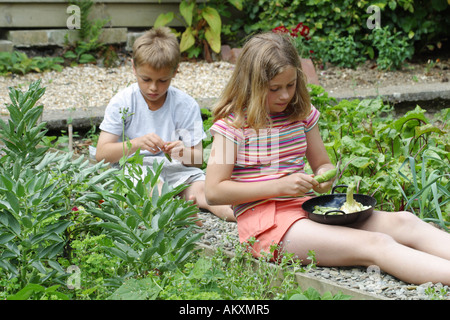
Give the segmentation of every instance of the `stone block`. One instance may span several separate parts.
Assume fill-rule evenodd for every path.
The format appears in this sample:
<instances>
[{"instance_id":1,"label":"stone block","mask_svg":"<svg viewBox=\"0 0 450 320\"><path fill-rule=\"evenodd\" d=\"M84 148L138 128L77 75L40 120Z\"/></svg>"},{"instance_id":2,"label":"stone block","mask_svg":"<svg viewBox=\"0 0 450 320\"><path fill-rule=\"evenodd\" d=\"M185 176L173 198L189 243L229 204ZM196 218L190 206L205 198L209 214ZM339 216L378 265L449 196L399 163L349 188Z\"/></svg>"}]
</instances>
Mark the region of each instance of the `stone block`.
<instances>
[{"instance_id":1,"label":"stone block","mask_svg":"<svg viewBox=\"0 0 450 320\"><path fill-rule=\"evenodd\" d=\"M134 44L135 40L145 33L146 32L129 32L127 35L126 46L126 50L131 52Z\"/></svg>"},{"instance_id":2,"label":"stone block","mask_svg":"<svg viewBox=\"0 0 450 320\"><path fill-rule=\"evenodd\" d=\"M48 40L48 45L64 46L66 43L74 45L76 42L80 40L78 31L76 30L62 30L55 29L53 30L47 30Z\"/></svg>"},{"instance_id":3,"label":"stone block","mask_svg":"<svg viewBox=\"0 0 450 320\"><path fill-rule=\"evenodd\" d=\"M311 59L307 59L301 58L301 64L303 72L306 76L307 80L307 83L311 84L320 85L318 77L316 72L315 67Z\"/></svg>"},{"instance_id":4,"label":"stone block","mask_svg":"<svg viewBox=\"0 0 450 320\"><path fill-rule=\"evenodd\" d=\"M126 43L127 41L127 28L104 28L102 32L99 37L99 41L103 43L110 44L115 44Z\"/></svg>"},{"instance_id":5,"label":"stone block","mask_svg":"<svg viewBox=\"0 0 450 320\"><path fill-rule=\"evenodd\" d=\"M222 45L220 54L221 56L221 60L224 61L229 62L231 58L231 47L228 45Z\"/></svg>"},{"instance_id":6,"label":"stone block","mask_svg":"<svg viewBox=\"0 0 450 320\"><path fill-rule=\"evenodd\" d=\"M12 42L7 40L0 40L0 52L12 52L14 47Z\"/></svg>"},{"instance_id":7,"label":"stone block","mask_svg":"<svg viewBox=\"0 0 450 320\"><path fill-rule=\"evenodd\" d=\"M46 30L18 30L16 31L8 31L7 36L8 40L12 42L15 47L22 47L41 46L45 46L49 45L48 42L48 36Z\"/></svg>"},{"instance_id":8,"label":"stone block","mask_svg":"<svg viewBox=\"0 0 450 320\"><path fill-rule=\"evenodd\" d=\"M48 29L46 30L19 30L9 31L7 35L8 40L12 42L15 47L52 46L64 46L66 43L73 44L80 40L78 30L60 29ZM114 44L125 43L127 40L127 28L104 28L99 37L99 41L106 44Z\"/></svg>"}]
</instances>

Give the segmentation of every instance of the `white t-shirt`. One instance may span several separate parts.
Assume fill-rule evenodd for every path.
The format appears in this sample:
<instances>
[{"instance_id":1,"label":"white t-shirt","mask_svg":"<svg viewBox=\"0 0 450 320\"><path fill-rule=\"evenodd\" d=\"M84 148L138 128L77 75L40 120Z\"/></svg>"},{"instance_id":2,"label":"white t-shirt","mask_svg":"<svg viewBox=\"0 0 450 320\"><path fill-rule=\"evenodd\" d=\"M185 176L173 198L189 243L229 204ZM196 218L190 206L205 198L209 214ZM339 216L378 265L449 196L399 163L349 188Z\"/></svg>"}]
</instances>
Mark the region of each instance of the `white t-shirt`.
<instances>
[{"instance_id":1,"label":"white t-shirt","mask_svg":"<svg viewBox=\"0 0 450 320\"><path fill-rule=\"evenodd\" d=\"M155 111L150 110L140 91L138 84L134 83L116 94L109 103L105 111L104 119L100 125L100 129L118 136L121 142L123 132L126 139L133 139L149 133L155 133L159 136L166 142L178 140L182 140L186 147L191 147L196 145L202 141L206 136L203 126L199 105L192 97L175 87L169 86L166 99L162 107ZM141 151L142 155L153 155L147 151ZM162 152L156 155L161 156Z\"/></svg>"}]
</instances>

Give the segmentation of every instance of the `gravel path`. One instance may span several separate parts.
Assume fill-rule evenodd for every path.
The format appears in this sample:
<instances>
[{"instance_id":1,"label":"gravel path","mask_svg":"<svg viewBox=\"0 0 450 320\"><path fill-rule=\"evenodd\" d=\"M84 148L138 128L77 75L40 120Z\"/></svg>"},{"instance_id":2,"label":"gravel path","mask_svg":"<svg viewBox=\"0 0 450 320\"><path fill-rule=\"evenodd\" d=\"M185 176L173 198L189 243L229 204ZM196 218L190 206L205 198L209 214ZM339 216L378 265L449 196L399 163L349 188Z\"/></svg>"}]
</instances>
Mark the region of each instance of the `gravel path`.
<instances>
[{"instance_id":1,"label":"gravel path","mask_svg":"<svg viewBox=\"0 0 450 320\"><path fill-rule=\"evenodd\" d=\"M114 94L135 81L129 61L125 65L110 69L100 68L90 65L70 68L66 68L61 72L47 72L43 74L29 74L24 76L0 77L0 115L9 115L4 105L10 102L8 94L8 87L13 86L26 88L30 83L40 78L47 89L40 102L45 106L46 110L70 109L75 111L100 106L105 106ZM448 287L437 284L433 285L429 283L418 286L405 283L375 269L355 268L317 268L309 272L316 277L334 281L341 285L363 290L381 295L390 299L412 300L441 298L450 299L450 294L446 293L442 296L441 291L450 291ZM382 72L375 70L369 65L353 70L338 68L329 68L318 72L319 80L328 92L343 89L354 89L356 85L363 87L373 85L379 86L402 83L424 83L447 82L449 75L448 60L432 68L411 65L408 69L401 72ZM197 99L205 99L218 97L233 71L234 65L225 62L205 63L201 62L197 63L183 62L172 84ZM207 245L214 246L220 245L229 250L233 250L233 244L238 238L236 224L222 221L208 213L199 213L203 220L205 235L201 241Z\"/></svg>"},{"instance_id":2,"label":"gravel path","mask_svg":"<svg viewBox=\"0 0 450 320\"><path fill-rule=\"evenodd\" d=\"M450 300L450 288L439 283L437 284L427 283L420 285L416 285L403 282L390 275L380 271L376 266L367 268L359 267L347 267L343 268L331 267L318 267L309 271L308 274L320 279L324 279L335 283L340 286L363 291L370 294L374 294L386 299L403 300L431 300L446 299ZM205 234L200 242L211 247L220 246L229 251L233 251L233 245L239 242L236 222L226 222L207 212L201 212L199 215L203 222L203 231Z\"/></svg>"},{"instance_id":3,"label":"gravel path","mask_svg":"<svg viewBox=\"0 0 450 320\"><path fill-rule=\"evenodd\" d=\"M12 86L26 88L31 82L42 79L42 86L46 86L46 92L41 101L47 110L79 110L106 106L113 95L135 81L129 59L125 59L119 67L113 68L101 68L94 65L83 65L76 67L67 67L61 72L51 71L40 74L32 73L22 76L16 76L0 77L0 115L8 115L5 104L10 102L8 94L8 87ZM348 69L330 66L322 70L318 68L317 73L320 83L332 97L334 93L343 91L348 92L356 92L360 89L377 88L400 85L414 85L434 83L448 83L450 76L450 58L442 61L425 64L408 64L402 71L381 71L374 68L373 63L368 62L355 69ZM218 98L234 69L234 65L226 62L216 62L212 63L200 62L182 62L172 84L197 99Z\"/></svg>"}]
</instances>

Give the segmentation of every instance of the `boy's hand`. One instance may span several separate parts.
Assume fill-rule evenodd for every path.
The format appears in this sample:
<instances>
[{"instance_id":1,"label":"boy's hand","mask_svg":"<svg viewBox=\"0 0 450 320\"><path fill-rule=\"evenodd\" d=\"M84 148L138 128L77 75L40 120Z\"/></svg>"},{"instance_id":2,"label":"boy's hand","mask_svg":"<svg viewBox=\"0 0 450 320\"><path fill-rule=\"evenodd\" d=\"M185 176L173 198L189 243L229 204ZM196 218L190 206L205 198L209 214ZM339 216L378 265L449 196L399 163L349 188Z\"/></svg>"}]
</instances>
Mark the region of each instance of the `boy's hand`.
<instances>
[{"instance_id":1,"label":"boy's hand","mask_svg":"<svg viewBox=\"0 0 450 320\"><path fill-rule=\"evenodd\" d=\"M151 153L156 154L160 152L161 151L163 151L165 143L158 135L154 133L150 133L132 140L132 144L135 144L137 148L148 151Z\"/></svg>"},{"instance_id":2,"label":"boy's hand","mask_svg":"<svg viewBox=\"0 0 450 320\"><path fill-rule=\"evenodd\" d=\"M165 153L172 157L172 158L179 159L183 158L184 152L184 145L182 141L178 140L177 141L167 142L165 144L161 150Z\"/></svg>"}]
</instances>

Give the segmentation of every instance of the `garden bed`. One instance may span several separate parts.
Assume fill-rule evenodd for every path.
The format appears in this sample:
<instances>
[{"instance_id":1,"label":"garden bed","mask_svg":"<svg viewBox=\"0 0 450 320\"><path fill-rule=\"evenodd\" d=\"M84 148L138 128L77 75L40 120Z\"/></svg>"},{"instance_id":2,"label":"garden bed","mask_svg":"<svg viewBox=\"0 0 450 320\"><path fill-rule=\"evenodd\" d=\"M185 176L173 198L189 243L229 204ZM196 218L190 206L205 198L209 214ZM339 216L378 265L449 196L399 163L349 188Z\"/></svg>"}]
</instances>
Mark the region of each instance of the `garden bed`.
<instances>
[{"instance_id":1,"label":"garden bed","mask_svg":"<svg viewBox=\"0 0 450 320\"><path fill-rule=\"evenodd\" d=\"M350 290L354 289L366 291L370 294L379 295L386 298L395 299L420 299L448 297L448 288L443 286L426 284L421 286L410 285L398 281L392 277L376 270L367 270L360 268L316 268L307 272L315 279L322 279L324 283L330 281L336 283L336 286L347 286ZM116 77L118 70L112 69L103 69L90 66L66 69L72 71L80 72L80 78L67 76L63 79L59 78L57 73L48 72L43 75L47 88L47 93L40 99L47 109L53 105L49 100L45 100L49 94L51 99L62 95L62 99L58 103L58 107L72 105L71 110L75 113L79 112L78 103L84 106L89 98L89 93L82 93L82 83L108 82L112 77L117 85L109 94L105 91L90 101L94 104L107 96L133 80L128 70L124 72L125 78ZM226 78L215 77L214 73L224 75L232 71L233 65L222 63L209 64L197 63L184 63L178 76L178 84L175 80L173 84L182 87L183 81L193 83L192 79L196 79L197 83L195 87L186 90L194 96L201 95L206 99L211 97L205 96L203 92L211 92L207 87L213 85L219 89L222 84L209 80L219 78L226 82ZM237 239L236 224L220 221L211 214L201 212L201 216L204 220L204 226L205 236L201 238L202 243L211 246L221 246L225 241L226 247L232 250ZM82 79L82 71L89 70L103 72L103 80L99 81L98 77L91 75L88 81ZM22 89L32 80L24 76L13 79L22 85ZM200 81L196 72L201 72L208 75ZM78 86L80 91L76 93L69 91ZM109 83L100 85L108 90ZM322 106L327 110L328 106L326 103ZM351 101L346 107L352 107ZM443 296L439 296L441 292L445 292ZM210 75L204 70L210 70ZM123 79L129 79L122 83Z\"/></svg>"}]
</instances>

